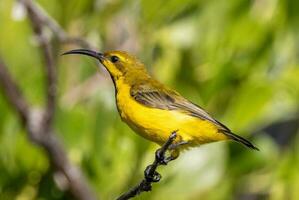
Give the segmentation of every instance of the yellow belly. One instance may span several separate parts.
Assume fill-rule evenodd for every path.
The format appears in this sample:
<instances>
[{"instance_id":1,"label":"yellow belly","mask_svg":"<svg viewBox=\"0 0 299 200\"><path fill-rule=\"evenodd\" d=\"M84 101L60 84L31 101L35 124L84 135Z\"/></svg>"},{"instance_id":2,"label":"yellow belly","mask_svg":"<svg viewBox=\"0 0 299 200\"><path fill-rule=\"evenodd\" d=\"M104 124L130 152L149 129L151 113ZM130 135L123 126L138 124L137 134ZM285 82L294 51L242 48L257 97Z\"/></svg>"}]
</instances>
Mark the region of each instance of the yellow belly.
<instances>
[{"instance_id":1,"label":"yellow belly","mask_svg":"<svg viewBox=\"0 0 299 200\"><path fill-rule=\"evenodd\" d=\"M163 144L168 138L172 132L177 130L178 137L177 139L189 142L189 146L194 146L206 143L227 139L227 137L223 134L218 131L217 127L210 122L206 120L202 120L198 118L187 115L178 111L157 109L144 106L133 99L130 95L129 86L124 85L118 89L117 98L117 104L119 112L123 121L125 121L132 129L145 138L159 144Z\"/></svg>"}]
</instances>

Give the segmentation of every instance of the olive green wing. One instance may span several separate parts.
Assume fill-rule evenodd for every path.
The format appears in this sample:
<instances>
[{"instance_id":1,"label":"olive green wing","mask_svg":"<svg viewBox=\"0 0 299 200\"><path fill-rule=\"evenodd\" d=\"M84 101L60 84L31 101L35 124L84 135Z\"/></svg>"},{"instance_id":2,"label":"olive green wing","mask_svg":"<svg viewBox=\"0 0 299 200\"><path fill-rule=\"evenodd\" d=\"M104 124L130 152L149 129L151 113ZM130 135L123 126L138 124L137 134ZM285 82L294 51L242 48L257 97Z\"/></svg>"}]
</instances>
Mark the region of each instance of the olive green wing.
<instances>
[{"instance_id":1,"label":"olive green wing","mask_svg":"<svg viewBox=\"0 0 299 200\"><path fill-rule=\"evenodd\" d=\"M162 85L157 83L149 85L136 85L131 88L130 93L131 97L141 104L148 107L166 110L176 110L201 119L203 120L207 120L214 124L218 128L219 132L220 132L252 149L258 149L254 145L247 140L231 132L231 130L221 123L212 117L203 109L199 106L191 102L180 95L176 92L172 90L166 88Z\"/></svg>"}]
</instances>

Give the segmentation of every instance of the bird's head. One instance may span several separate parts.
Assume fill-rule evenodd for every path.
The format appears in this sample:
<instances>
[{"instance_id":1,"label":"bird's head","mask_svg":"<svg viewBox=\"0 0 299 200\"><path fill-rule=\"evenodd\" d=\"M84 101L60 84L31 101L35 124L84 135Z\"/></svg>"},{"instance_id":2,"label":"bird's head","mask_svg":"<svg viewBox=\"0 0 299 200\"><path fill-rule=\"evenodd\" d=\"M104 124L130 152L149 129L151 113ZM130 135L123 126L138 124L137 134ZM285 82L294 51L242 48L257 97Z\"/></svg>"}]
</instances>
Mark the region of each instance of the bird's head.
<instances>
[{"instance_id":1,"label":"bird's head","mask_svg":"<svg viewBox=\"0 0 299 200\"><path fill-rule=\"evenodd\" d=\"M118 79L122 77L135 75L146 74L146 70L144 65L135 57L123 51L110 51L103 53L96 52L91 50L83 49L75 49L77 50L73 50L63 53L63 55L72 54L81 54L93 57L100 61L104 67L108 70L113 79Z\"/></svg>"}]
</instances>

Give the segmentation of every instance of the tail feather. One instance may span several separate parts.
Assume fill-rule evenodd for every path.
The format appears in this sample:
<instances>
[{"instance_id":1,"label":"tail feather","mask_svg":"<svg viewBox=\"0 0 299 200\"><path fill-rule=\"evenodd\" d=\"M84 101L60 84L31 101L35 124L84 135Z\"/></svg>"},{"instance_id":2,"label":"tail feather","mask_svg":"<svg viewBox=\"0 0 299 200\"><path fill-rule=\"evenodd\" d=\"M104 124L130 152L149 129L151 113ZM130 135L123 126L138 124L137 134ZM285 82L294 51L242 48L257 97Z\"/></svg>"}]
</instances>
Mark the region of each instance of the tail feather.
<instances>
[{"instance_id":1,"label":"tail feather","mask_svg":"<svg viewBox=\"0 0 299 200\"><path fill-rule=\"evenodd\" d=\"M224 133L232 139L244 145L249 148L259 151L260 150L249 141L246 139L231 132L226 132Z\"/></svg>"}]
</instances>

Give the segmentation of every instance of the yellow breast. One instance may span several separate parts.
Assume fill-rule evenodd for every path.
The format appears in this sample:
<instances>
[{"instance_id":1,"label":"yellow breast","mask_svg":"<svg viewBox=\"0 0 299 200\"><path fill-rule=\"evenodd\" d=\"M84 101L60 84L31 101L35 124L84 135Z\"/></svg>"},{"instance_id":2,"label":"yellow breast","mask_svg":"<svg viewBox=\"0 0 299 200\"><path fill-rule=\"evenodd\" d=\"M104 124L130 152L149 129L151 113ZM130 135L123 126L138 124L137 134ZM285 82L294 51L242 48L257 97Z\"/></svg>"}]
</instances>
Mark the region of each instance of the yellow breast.
<instances>
[{"instance_id":1,"label":"yellow breast","mask_svg":"<svg viewBox=\"0 0 299 200\"><path fill-rule=\"evenodd\" d=\"M133 99L130 95L130 86L123 83L118 83L116 96L118 109L122 119L124 121L134 130L139 134L144 137L150 140L159 144L163 144L168 138L172 132L178 130L178 135L180 140L188 141L192 147L200 144L227 139L225 135L219 133L217 127L208 121L197 118L183 113L179 111L169 110L165 110L147 107L139 103Z\"/></svg>"}]
</instances>

